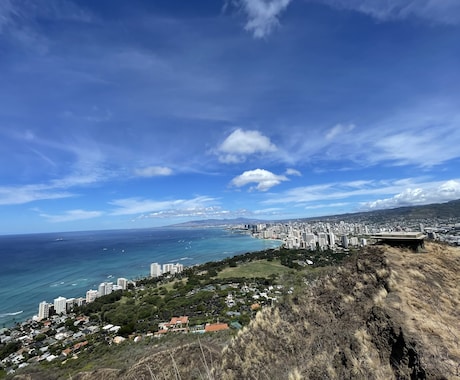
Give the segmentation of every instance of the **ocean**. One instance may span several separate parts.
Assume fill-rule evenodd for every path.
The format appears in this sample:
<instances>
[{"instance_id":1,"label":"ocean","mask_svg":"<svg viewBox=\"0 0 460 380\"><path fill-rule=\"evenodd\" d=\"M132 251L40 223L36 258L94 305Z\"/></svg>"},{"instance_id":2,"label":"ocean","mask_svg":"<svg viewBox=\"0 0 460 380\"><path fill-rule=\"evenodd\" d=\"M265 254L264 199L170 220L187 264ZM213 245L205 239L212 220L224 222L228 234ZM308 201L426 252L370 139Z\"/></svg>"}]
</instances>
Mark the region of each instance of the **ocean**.
<instances>
[{"instance_id":1,"label":"ocean","mask_svg":"<svg viewBox=\"0 0 460 380\"><path fill-rule=\"evenodd\" d=\"M185 266L218 260L242 253L278 247L280 242L269 240L255 239L248 235L220 228L164 228L129 230L73 232L0 236L0 327L10 327L19 322L25 321L38 313L38 304L42 301L52 302L57 297L85 297L87 289L97 289L100 283L106 281L116 281L119 276L132 280L149 276L151 262L166 263L180 263Z\"/></svg>"}]
</instances>

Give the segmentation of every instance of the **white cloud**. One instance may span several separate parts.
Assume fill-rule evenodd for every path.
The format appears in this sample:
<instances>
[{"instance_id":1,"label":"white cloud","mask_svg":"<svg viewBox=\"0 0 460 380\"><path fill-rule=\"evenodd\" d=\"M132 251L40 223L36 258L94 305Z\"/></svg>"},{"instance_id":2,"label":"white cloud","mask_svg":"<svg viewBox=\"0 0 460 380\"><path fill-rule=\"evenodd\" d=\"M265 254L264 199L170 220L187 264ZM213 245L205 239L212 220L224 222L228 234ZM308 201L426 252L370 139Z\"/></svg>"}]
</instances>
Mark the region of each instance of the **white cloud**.
<instances>
[{"instance_id":1,"label":"white cloud","mask_svg":"<svg viewBox=\"0 0 460 380\"><path fill-rule=\"evenodd\" d=\"M302 176L301 172L297 170L292 168L288 168L285 173L285 175L296 176Z\"/></svg>"},{"instance_id":2,"label":"white cloud","mask_svg":"<svg viewBox=\"0 0 460 380\"><path fill-rule=\"evenodd\" d=\"M347 9L357 11L371 16L381 21L405 19L411 16L440 23L452 24L456 24L460 22L460 2L457 0L367 0L310 0L313 1L323 3L339 9Z\"/></svg>"},{"instance_id":3,"label":"white cloud","mask_svg":"<svg viewBox=\"0 0 460 380\"><path fill-rule=\"evenodd\" d=\"M145 177L164 176L168 176L172 174L173 173L172 169L168 168L169 167L155 166L152 166L148 167L135 169L135 174L138 176Z\"/></svg>"},{"instance_id":4,"label":"white cloud","mask_svg":"<svg viewBox=\"0 0 460 380\"><path fill-rule=\"evenodd\" d=\"M272 187L277 185L284 181L288 180L287 176L281 175L277 175L271 172L264 169L256 169L254 170L246 171L240 175L236 177L231 181L231 185L238 187L242 187L249 184L254 183L258 184L255 189L261 191L266 191ZM254 188L251 188L252 191Z\"/></svg>"},{"instance_id":5,"label":"white cloud","mask_svg":"<svg viewBox=\"0 0 460 380\"><path fill-rule=\"evenodd\" d=\"M400 133L389 134L378 139L375 141L374 159L384 159L393 161L398 165L415 164L423 167L427 167L437 165L454 158L459 157L460 153L454 141L459 139L460 133L454 130L450 133L448 125L441 128L429 128L417 130L407 130ZM449 135L449 138L444 138Z\"/></svg>"},{"instance_id":6,"label":"white cloud","mask_svg":"<svg viewBox=\"0 0 460 380\"><path fill-rule=\"evenodd\" d=\"M231 133L218 148L217 152L219 155L219 160L224 163L237 163L244 162L249 154L250 155L260 153L266 153L275 152L277 149L275 145L271 142L269 138L265 136L258 131L249 130L245 131L241 129L237 129Z\"/></svg>"},{"instance_id":7,"label":"white cloud","mask_svg":"<svg viewBox=\"0 0 460 380\"><path fill-rule=\"evenodd\" d=\"M316 202L322 202L332 200L344 200L352 198L357 198L361 199L378 196L393 194L404 191L407 188L425 184L420 180L408 178L404 180L383 180L379 181L373 180L361 180L342 182L334 182L322 184L293 188L281 193L270 195L272 196L263 203L270 204L287 204L291 203L296 204L306 204Z\"/></svg>"},{"instance_id":8,"label":"white cloud","mask_svg":"<svg viewBox=\"0 0 460 380\"><path fill-rule=\"evenodd\" d=\"M355 211L364 211L376 209L394 208L404 206L446 202L451 200L460 199L460 179L454 179L443 181L430 181L423 177L417 178L408 178L393 180L360 180L344 182L335 182L294 188L280 193L272 194L262 203L272 205L292 205L301 206L308 209L328 208L356 204ZM319 201L322 206L317 206ZM337 200L343 201L338 204Z\"/></svg>"},{"instance_id":9,"label":"white cloud","mask_svg":"<svg viewBox=\"0 0 460 380\"><path fill-rule=\"evenodd\" d=\"M279 21L278 19L280 15L287 7L290 4L291 0L237 0L235 3L245 12L248 19L244 29L253 33L254 38L263 38L269 35L275 27L279 25Z\"/></svg>"},{"instance_id":10,"label":"white cloud","mask_svg":"<svg viewBox=\"0 0 460 380\"><path fill-rule=\"evenodd\" d=\"M306 210L323 209L326 208L334 208L347 206L350 204L347 202L340 202L336 203L329 203L319 204L308 206L305 207Z\"/></svg>"},{"instance_id":11,"label":"white cloud","mask_svg":"<svg viewBox=\"0 0 460 380\"><path fill-rule=\"evenodd\" d=\"M435 182L427 184L423 187L412 188L408 188L401 192L389 198L380 199L375 201L364 203L363 208L372 210L375 209L384 209L415 205L420 205L434 203L440 203L456 199L460 199L460 180L451 180L443 182Z\"/></svg>"},{"instance_id":12,"label":"white cloud","mask_svg":"<svg viewBox=\"0 0 460 380\"><path fill-rule=\"evenodd\" d=\"M215 218L219 219L226 218L232 218L246 216L250 214L248 211L244 210L233 211L225 210L218 206L210 206L208 207L198 208L200 207L185 209L174 209L158 211L140 215L137 219L149 219L156 218L160 219L189 218L196 218L200 219Z\"/></svg>"},{"instance_id":13,"label":"white cloud","mask_svg":"<svg viewBox=\"0 0 460 380\"><path fill-rule=\"evenodd\" d=\"M127 198L115 200L109 202L111 205L116 207L111 213L111 215L127 215L144 214L159 213L180 214L186 212L193 212L197 210L202 210L215 205L217 199L204 196L200 196L190 199L181 199L158 201L150 199L134 198Z\"/></svg>"},{"instance_id":14,"label":"white cloud","mask_svg":"<svg viewBox=\"0 0 460 380\"><path fill-rule=\"evenodd\" d=\"M76 196L76 194L67 190L71 188L89 186L99 182L107 180L112 175L108 172L97 168L91 168L87 170L83 168L83 170L67 176L44 183L12 186L0 186L0 205L12 205L23 204L43 200L67 198Z\"/></svg>"},{"instance_id":15,"label":"white cloud","mask_svg":"<svg viewBox=\"0 0 460 380\"><path fill-rule=\"evenodd\" d=\"M27 185L23 186L8 186L0 187L0 205L12 205L23 204L39 200L45 200L66 198L74 196L72 193L44 185Z\"/></svg>"},{"instance_id":16,"label":"white cloud","mask_svg":"<svg viewBox=\"0 0 460 380\"><path fill-rule=\"evenodd\" d=\"M355 127L355 125L353 124L344 125L342 124L337 124L329 130L325 136L327 140L331 140L335 138L337 136L345 134L352 131Z\"/></svg>"},{"instance_id":17,"label":"white cloud","mask_svg":"<svg viewBox=\"0 0 460 380\"><path fill-rule=\"evenodd\" d=\"M413 105L401 109L394 113L390 113L382 119L369 121L365 124L359 125L340 123L328 128L320 133L311 126L291 127L289 138L284 146L280 146L280 151L285 152L286 157L284 161L294 164L305 162L317 162L316 170L322 169L324 163L340 163L341 168L371 167L380 164L397 166L410 165L427 168L442 164L454 159L460 158L460 151L457 147L460 143L460 112L450 99L427 98ZM305 128L311 128L309 139L305 138Z\"/></svg>"},{"instance_id":18,"label":"white cloud","mask_svg":"<svg viewBox=\"0 0 460 380\"><path fill-rule=\"evenodd\" d=\"M49 220L49 221L57 223L89 219L99 217L104 213L100 211L89 211L78 209L74 210L69 210L62 214L54 215L43 213L39 214L41 216Z\"/></svg>"}]
</instances>

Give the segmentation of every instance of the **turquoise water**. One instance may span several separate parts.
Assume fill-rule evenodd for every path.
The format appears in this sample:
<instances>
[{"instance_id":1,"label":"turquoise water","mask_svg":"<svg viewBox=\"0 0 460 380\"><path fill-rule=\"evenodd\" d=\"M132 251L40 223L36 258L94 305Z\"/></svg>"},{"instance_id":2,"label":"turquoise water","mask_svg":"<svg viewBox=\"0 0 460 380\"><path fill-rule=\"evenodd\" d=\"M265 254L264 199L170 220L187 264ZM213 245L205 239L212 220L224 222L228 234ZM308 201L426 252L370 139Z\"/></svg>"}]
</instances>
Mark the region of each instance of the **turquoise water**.
<instances>
[{"instance_id":1,"label":"turquoise water","mask_svg":"<svg viewBox=\"0 0 460 380\"><path fill-rule=\"evenodd\" d=\"M84 297L87 289L97 289L100 282L107 281L115 281L119 277L134 279L149 276L150 263L155 262L161 263L178 262L185 266L218 260L238 254L277 247L281 244L275 241L255 239L247 235L216 228L160 228L155 229L79 232L0 236L0 327L7 327L30 318L38 312L38 304L42 301L52 302L56 297Z\"/></svg>"}]
</instances>

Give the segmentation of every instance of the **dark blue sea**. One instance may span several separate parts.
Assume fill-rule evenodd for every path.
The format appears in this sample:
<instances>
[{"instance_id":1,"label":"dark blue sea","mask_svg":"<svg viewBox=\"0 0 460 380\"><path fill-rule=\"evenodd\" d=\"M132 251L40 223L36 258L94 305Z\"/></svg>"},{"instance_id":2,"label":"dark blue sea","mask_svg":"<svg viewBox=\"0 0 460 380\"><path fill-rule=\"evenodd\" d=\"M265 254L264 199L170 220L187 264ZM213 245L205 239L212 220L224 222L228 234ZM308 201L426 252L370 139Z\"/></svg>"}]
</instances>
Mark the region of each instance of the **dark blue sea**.
<instances>
[{"instance_id":1,"label":"dark blue sea","mask_svg":"<svg viewBox=\"0 0 460 380\"><path fill-rule=\"evenodd\" d=\"M107 281L115 281L119 277L135 279L149 276L150 263L181 263L185 266L223 259L237 254L277 247L281 244L275 241L255 239L247 235L220 228L158 228L154 229L77 232L0 236L0 327L9 327L30 318L38 313L38 304L42 301L52 302L57 297L85 297L87 289L97 289L100 282Z\"/></svg>"}]
</instances>

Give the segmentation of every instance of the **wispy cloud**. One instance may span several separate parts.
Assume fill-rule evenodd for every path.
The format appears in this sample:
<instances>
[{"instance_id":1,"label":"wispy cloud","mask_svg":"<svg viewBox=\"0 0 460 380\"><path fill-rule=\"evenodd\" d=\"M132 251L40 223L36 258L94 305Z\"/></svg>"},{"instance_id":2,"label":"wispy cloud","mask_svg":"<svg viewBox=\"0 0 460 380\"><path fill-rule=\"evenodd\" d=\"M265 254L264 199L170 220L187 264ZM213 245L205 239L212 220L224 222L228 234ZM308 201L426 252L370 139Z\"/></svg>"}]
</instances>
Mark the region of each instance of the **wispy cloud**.
<instances>
[{"instance_id":1,"label":"wispy cloud","mask_svg":"<svg viewBox=\"0 0 460 380\"><path fill-rule=\"evenodd\" d=\"M330 208L334 208L343 207L349 205L349 203L345 202L340 202L336 203L326 203L311 205L305 207L306 210L325 209Z\"/></svg>"},{"instance_id":2,"label":"wispy cloud","mask_svg":"<svg viewBox=\"0 0 460 380\"><path fill-rule=\"evenodd\" d=\"M141 198L127 198L114 200L108 203L116 208L112 210L111 215L130 215L143 214L150 215L153 213L168 213L170 216L174 214L180 214L197 212L197 210L204 210L210 207L216 206L216 199L214 198L204 196L200 196L189 199L180 199L157 201L157 200Z\"/></svg>"},{"instance_id":3,"label":"wispy cloud","mask_svg":"<svg viewBox=\"0 0 460 380\"><path fill-rule=\"evenodd\" d=\"M49 40L42 34L37 26L37 20L58 20L84 22L91 22L94 18L87 10L77 6L74 2L66 0L51 0L37 4L32 1L20 1L2 0L0 3L0 34L7 34L20 45L43 54L48 52Z\"/></svg>"},{"instance_id":4,"label":"wispy cloud","mask_svg":"<svg viewBox=\"0 0 460 380\"><path fill-rule=\"evenodd\" d=\"M94 20L94 18L89 11L78 6L74 2L66 0L49 0L43 3L38 4L28 1L21 1L3 0L0 4L0 27L7 25L17 25L26 22L30 24L34 19L38 18L52 20L61 20L87 22Z\"/></svg>"},{"instance_id":5,"label":"wispy cloud","mask_svg":"<svg viewBox=\"0 0 460 380\"><path fill-rule=\"evenodd\" d=\"M287 177L283 175L277 175L267 170L263 169L254 169L256 170L245 171L240 175L232 179L231 184L236 187L242 187L252 183L258 184L254 187L251 187L250 190L268 191L272 187L278 185L284 181L288 181Z\"/></svg>"},{"instance_id":6,"label":"wispy cloud","mask_svg":"<svg viewBox=\"0 0 460 380\"><path fill-rule=\"evenodd\" d=\"M0 205L15 205L28 203L43 200L58 199L74 197L78 194L70 190L75 188L93 185L107 179L110 175L101 170L95 170L91 172L74 173L61 178L52 180L46 183L38 184L33 184L10 186L0 186Z\"/></svg>"},{"instance_id":7,"label":"wispy cloud","mask_svg":"<svg viewBox=\"0 0 460 380\"><path fill-rule=\"evenodd\" d=\"M273 30L273 29L279 25L279 17L283 11L285 11L292 0L236 0L235 2L245 13L247 17L247 22L244 29L251 32L255 38L263 38L269 35Z\"/></svg>"},{"instance_id":8,"label":"wispy cloud","mask_svg":"<svg viewBox=\"0 0 460 380\"><path fill-rule=\"evenodd\" d=\"M271 142L269 138L258 131L252 130L243 130L238 128L229 135L217 149L217 153L219 156L219 160L224 163L239 163L244 162L249 155L261 153L268 153L276 151L277 147Z\"/></svg>"},{"instance_id":9,"label":"wispy cloud","mask_svg":"<svg viewBox=\"0 0 460 380\"><path fill-rule=\"evenodd\" d=\"M329 130L326 134L326 140L331 140L338 136L340 137L344 134L351 132L355 127L355 125L351 124L345 125L341 124L337 124Z\"/></svg>"},{"instance_id":10,"label":"wispy cloud","mask_svg":"<svg viewBox=\"0 0 460 380\"><path fill-rule=\"evenodd\" d=\"M297 170L292 168L288 168L285 173L285 175L290 176L300 176L298 177L302 176L301 172Z\"/></svg>"},{"instance_id":11,"label":"wispy cloud","mask_svg":"<svg viewBox=\"0 0 460 380\"><path fill-rule=\"evenodd\" d=\"M49 221L55 223L65 222L69 222L81 220L90 219L99 217L103 215L103 211L89 211L78 209L74 210L69 210L61 214L52 214L40 213L40 216L45 218Z\"/></svg>"},{"instance_id":12,"label":"wispy cloud","mask_svg":"<svg viewBox=\"0 0 460 380\"><path fill-rule=\"evenodd\" d=\"M12 1L10 0L5 0L1 2L0 3L0 34L1 34L3 30L11 24L12 24L15 17L17 17L17 11Z\"/></svg>"},{"instance_id":13,"label":"wispy cloud","mask_svg":"<svg viewBox=\"0 0 460 380\"><path fill-rule=\"evenodd\" d=\"M406 165L412 165L420 167L432 167L460 157L460 151L457 147L460 142L460 114L456 106L446 99L425 99L419 103L400 110L384 118L368 121L364 124L352 124L340 123L328 128L322 134L318 133L312 128L308 139L304 137L304 131L301 127L291 128L290 133L290 138L283 146L279 145L279 150L283 152L283 158L286 162L301 163L306 161L326 164L336 162L348 166L367 167L381 164L397 166Z\"/></svg>"},{"instance_id":14,"label":"wispy cloud","mask_svg":"<svg viewBox=\"0 0 460 380\"><path fill-rule=\"evenodd\" d=\"M52 186L35 184L37 185L13 186L4 186L0 187L0 205L15 205L28 203L40 200L60 199L74 196L76 194L61 189L57 189Z\"/></svg>"},{"instance_id":15,"label":"wispy cloud","mask_svg":"<svg viewBox=\"0 0 460 380\"><path fill-rule=\"evenodd\" d=\"M166 176L172 175L173 172L171 168L167 167L159 166L148 166L150 167L139 168L135 169L135 173L137 176L144 177Z\"/></svg>"},{"instance_id":16,"label":"wispy cloud","mask_svg":"<svg viewBox=\"0 0 460 380\"><path fill-rule=\"evenodd\" d=\"M180 209L175 209L165 210L153 212L146 214L142 214L134 219L172 219L185 218L208 219L208 218L225 219L247 216L253 215L247 210L240 210L232 211L223 209L219 206L210 206L202 208Z\"/></svg>"},{"instance_id":17,"label":"wispy cloud","mask_svg":"<svg viewBox=\"0 0 460 380\"><path fill-rule=\"evenodd\" d=\"M336 8L352 10L367 14L381 21L404 19L414 17L440 23L453 24L458 24L460 21L460 3L456 0L394 0L390 1L386 0L309 0L326 4Z\"/></svg>"}]
</instances>

